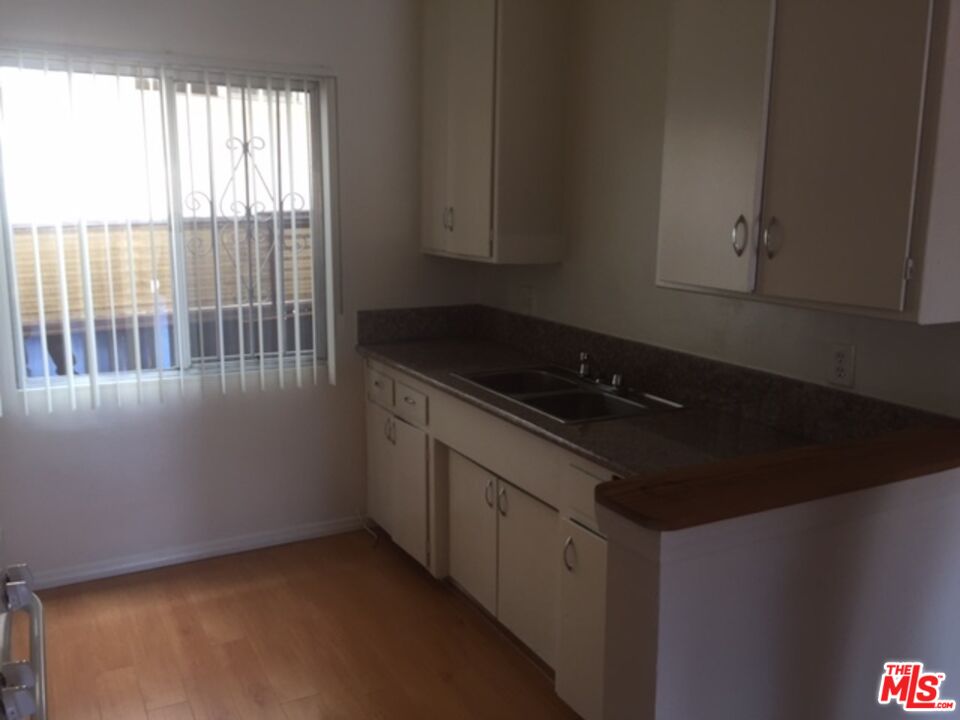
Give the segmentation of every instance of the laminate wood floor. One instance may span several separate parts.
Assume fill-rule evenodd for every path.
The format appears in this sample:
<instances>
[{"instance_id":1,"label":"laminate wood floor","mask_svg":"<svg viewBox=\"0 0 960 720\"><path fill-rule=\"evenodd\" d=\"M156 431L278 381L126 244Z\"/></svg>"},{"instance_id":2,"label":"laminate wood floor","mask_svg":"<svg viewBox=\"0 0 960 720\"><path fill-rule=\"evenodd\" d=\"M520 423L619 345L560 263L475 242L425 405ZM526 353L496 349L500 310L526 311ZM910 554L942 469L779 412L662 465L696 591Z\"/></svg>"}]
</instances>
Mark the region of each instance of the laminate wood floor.
<instances>
[{"instance_id":1,"label":"laminate wood floor","mask_svg":"<svg viewBox=\"0 0 960 720\"><path fill-rule=\"evenodd\" d=\"M553 694L552 683L537 666L468 601L431 577L387 541L374 546L366 533L350 534L224 557L43 592L47 614L48 691L50 720L261 720L525 719L577 717Z\"/></svg>"}]
</instances>

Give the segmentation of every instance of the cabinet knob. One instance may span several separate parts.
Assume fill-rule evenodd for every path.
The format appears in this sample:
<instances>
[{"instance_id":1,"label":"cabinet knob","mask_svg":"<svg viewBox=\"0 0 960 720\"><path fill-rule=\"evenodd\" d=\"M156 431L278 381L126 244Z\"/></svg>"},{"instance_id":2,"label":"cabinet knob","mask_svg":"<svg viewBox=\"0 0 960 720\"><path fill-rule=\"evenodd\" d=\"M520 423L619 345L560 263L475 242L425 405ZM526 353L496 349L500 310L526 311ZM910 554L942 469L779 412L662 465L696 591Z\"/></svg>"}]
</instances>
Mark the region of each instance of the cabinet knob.
<instances>
[{"instance_id":1,"label":"cabinet knob","mask_svg":"<svg viewBox=\"0 0 960 720\"><path fill-rule=\"evenodd\" d=\"M565 567L568 572L573 572L575 568L574 562L576 555L576 550L573 538L572 536L568 536L565 541L563 548L563 562ZM574 559L571 559L571 551L573 551L572 555Z\"/></svg>"},{"instance_id":2,"label":"cabinet knob","mask_svg":"<svg viewBox=\"0 0 960 720\"><path fill-rule=\"evenodd\" d=\"M497 508L501 516L507 517L508 506L506 488L500 488L497 498Z\"/></svg>"},{"instance_id":3,"label":"cabinet knob","mask_svg":"<svg viewBox=\"0 0 960 720\"><path fill-rule=\"evenodd\" d=\"M734 223L731 235L732 246L735 253L738 257L742 256L747 246L748 234L748 225L745 216L741 214ZM742 233L740 232L742 227Z\"/></svg>"},{"instance_id":4,"label":"cabinet knob","mask_svg":"<svg viewBox=\"0 0 960 720\"><path fill-rule=\"evenodd\" d=\"M486 485L484 493L485 501L489 508L494 508L494 491L493 482L491 479Z\"/></svg>"},{"instance_id":5,"label":"cabinet knob","mask_svg":"<svg viewBox=\"0 0 960 720\"><path fill-rule=\"evenodd\" d=\"M773 260L782 248L782 228L778 220L775 216L771 216L763 232L763 243L768 259Z\"/></svg>"}]
</instances>

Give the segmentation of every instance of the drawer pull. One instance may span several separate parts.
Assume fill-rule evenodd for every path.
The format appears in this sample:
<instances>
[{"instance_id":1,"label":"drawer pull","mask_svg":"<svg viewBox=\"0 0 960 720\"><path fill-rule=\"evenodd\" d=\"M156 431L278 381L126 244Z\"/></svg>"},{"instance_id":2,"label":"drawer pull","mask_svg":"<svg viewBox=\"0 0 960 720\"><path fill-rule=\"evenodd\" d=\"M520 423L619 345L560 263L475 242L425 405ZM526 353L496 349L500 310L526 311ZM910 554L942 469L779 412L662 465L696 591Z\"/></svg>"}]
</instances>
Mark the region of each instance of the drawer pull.
<instances>
[{"instance_id":1,"label":"drawer pull","mask_svg":"<svg viewBox=\"0 0 960 720\"><path fill-rule=\"evenodd\" d=\"M484 494L485 496L485 501L488 507L493 508L494 504L493 482L491 479L486 485Z\"/></svg>"},{"instance_id":2,"label":"drawer pull","mask_svg":"<svg viewBox=\"0 0 960 720\"><path fill-rule=\"evenodd\" d=\"M415 405L417 404L415 399L414 399L409 396L404 396L403 399L404 402L409 405Z\"/></svg>"},{"instance_id":3,"label":"drawer pull","mask_svg":"<svg viewBox=\"0 0 960 720\"><path fill-rule=\"evenodd\" d=\"M382 384L380 380L374 380L372 384L374 388L378 389L382 389Z\"/></svg>"}]
</instances>

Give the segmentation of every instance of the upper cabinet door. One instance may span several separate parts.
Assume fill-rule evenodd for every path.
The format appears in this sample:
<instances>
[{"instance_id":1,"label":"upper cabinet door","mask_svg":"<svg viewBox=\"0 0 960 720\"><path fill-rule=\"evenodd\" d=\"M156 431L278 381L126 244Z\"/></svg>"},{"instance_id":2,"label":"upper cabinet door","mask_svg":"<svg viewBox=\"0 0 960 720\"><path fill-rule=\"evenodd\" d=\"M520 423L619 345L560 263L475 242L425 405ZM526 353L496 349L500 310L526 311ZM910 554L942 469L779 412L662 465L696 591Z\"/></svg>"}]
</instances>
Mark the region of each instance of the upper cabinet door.
<instances>
[{"instance_id":1,"label":"upper cabinet door","mask_svg":"<svg viewBox=\"0 0 960 720\"><path fill-rule=\"evenodd\" d=\"M896 310L903 308L905 262L909 252L931 12L930 0L777 0L777 11L764 202L764 246L761 250L758 291L769 296Z\"/></svg>"},{"instance_id":2,"label":"upper cabinet door","mask_svg":"<svg viewBox=\"0 0 960 720\"><path fill-rule=\"evenodd\" d=\"M449 239L449 183L448 179L449 111L449 64L451 36L449 32L451 5L447 0L426 0L423 4L422 67L421 129L422 147L421 166L422 178L421 219L422 246L425 251L446 251Z\"/></svg>"},{"instance_id":3,"label":"upper cabinet door","mask_svg":"<svg viewBox=\"0 0 960 720\"><path fill-rule=\"evenodd\" d=\"M753 290L760 207L773 0L726 0L717 3L700 0L672 0L671 5L667 92L659 238L658 281L746 292Z\"/></svg>"},{"instance_id":4,"label":"upper cabinet door","mask_svg":"<svg viewBox=\"0 0 960 720\"><path fill-rule=\"evenodd\" d=\"M496 0L442 0L450 5L448 12L449 23L448 56L449 137L448 176L450 185L451 211L449 219L450 236L446 247L449 252L461 255L486 258L492 256L492 189L494 138L494 98L497 4Z\"/></svg>"},{"instance_id":5,"label":"upper cabinet door","mask_svg":"<svg viewBox=\"0 0 960 720\"><path fill-rule=\"evenodd\" d=\"M422 188L422 244L424 250L471 258L488 259L492 257L492 188L494 141L494 100L497 0L426 0L423 7Z\"/></svg>"}]
</instances>

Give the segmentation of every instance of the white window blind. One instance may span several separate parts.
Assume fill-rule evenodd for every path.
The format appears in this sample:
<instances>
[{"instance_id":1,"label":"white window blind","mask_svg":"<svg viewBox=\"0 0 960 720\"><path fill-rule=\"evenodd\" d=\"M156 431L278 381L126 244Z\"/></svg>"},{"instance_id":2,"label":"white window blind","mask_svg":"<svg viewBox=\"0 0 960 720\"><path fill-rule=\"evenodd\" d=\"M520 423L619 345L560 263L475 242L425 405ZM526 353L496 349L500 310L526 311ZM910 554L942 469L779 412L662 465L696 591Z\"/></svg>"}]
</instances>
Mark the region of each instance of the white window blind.
<instances>
[{"instance_id":1,"label":"white window blind","mask_svg":"<svg viewBox=\"0 0 960 720\"><path fill-rule=\"evenodd\" d=\"M333 250L331 129L332 87L329 79L125 63L0 51L0 205L15 380L25 408L89 405L125 401L212 385L222 393L318 383L323 372L332 378L332 256Z\"/></svg>"}]
</instances>

